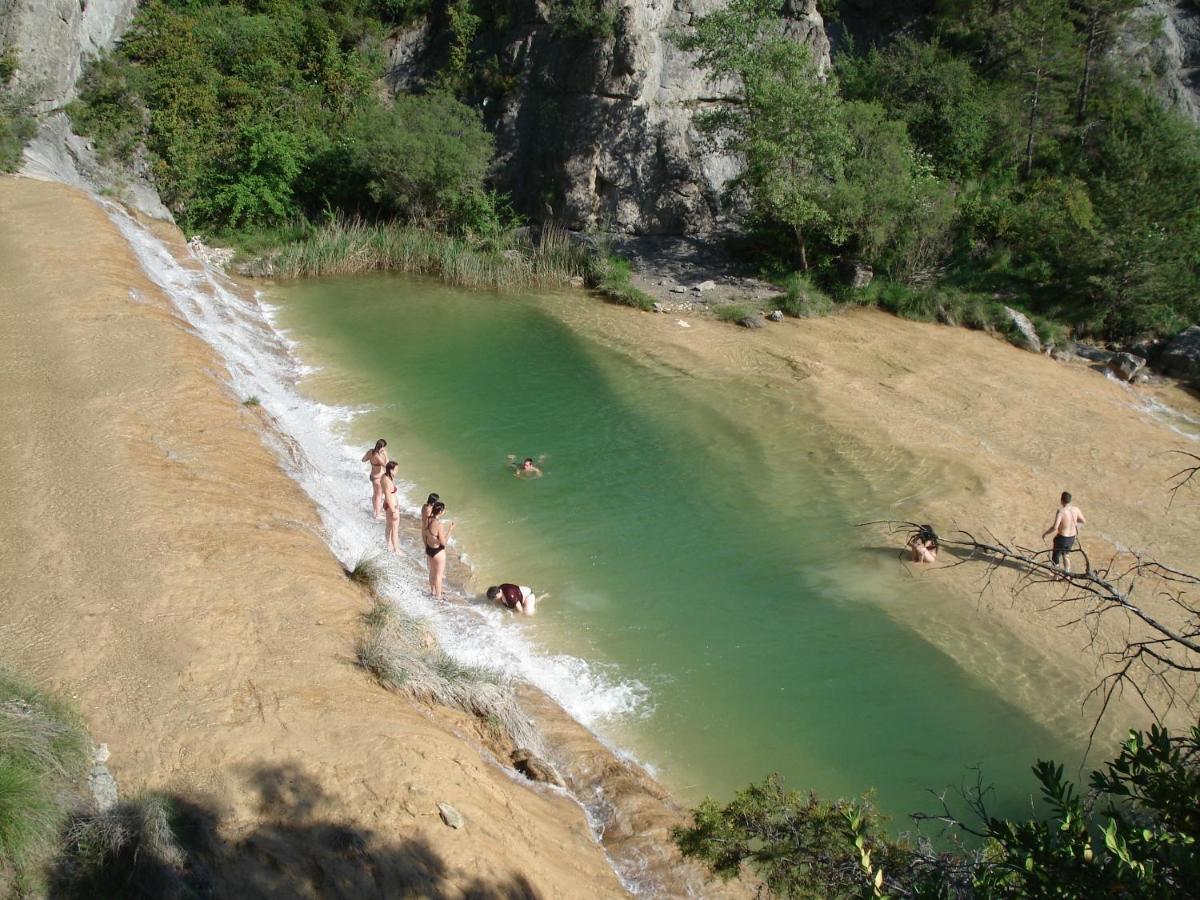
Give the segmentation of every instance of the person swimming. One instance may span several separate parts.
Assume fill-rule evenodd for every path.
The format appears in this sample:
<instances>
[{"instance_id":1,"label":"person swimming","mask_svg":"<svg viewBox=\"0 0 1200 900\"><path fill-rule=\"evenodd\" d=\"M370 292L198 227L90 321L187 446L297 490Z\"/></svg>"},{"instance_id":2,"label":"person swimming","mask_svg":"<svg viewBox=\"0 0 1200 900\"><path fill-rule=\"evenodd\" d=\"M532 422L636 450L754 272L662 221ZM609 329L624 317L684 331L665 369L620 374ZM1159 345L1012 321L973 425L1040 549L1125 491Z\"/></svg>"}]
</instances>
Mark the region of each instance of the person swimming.
<instances>
[{"instance_id":1,"label":"person swimming","mask_svg":"<svg viewBox=\"0 0 1200 900\"><path fill-rule=\"evenodd\" d=\"M933 563L937 561L939 546L939 539L931 525L926 524L920 526L916 534L911 537L906 546L911 552L910 560L915 563Z\"/></svg>"},{"instance_id":2,"label":"person swimming","mask_svg":"<svg viewBox=\"0 0 1200 900\"><path fill-rule=\"evenodd\" d=\"M513 473L516 478L539 478L545 473L535 464L532 457L526 457L522 462L518 464L515 456L510 454L508 458L513 467ZM539 462L544 462L546 456L539 457Z\"/></svg>"},{"instance_id":3,"label":"person swimming","mask_svg":"<svg viewBox=\"0 0 1200 900\"><path fill-rule=\"evenodd\" d=\"M368 450L362 458L362 462L369 462L371 466L369 477L372 485L372 500L374 516L377 520L382 520L384 516L382 510L384 498L381 482L384 472L384 467L388 464L389 460L386 449L387 443L385 439L380 438L372 449Z\"/></svg>"},{"instance_id":4,"label":"person swimming","mask_svg":"<svg viewBox=\"0 0 1200 900\"><path fill-rule=\"evenodd\" d=\"M487 598L515 612L533 615L539 599L544 600L548 595L543 593L540 598L535 594L530 587L507 583L489 587L486 593Z\"/></svg>"},{"instance_id":5,"label":"person swimming","mask_svg":"<svg viewBox=\"0 0 1200 900\"><path fill-rule=\"evenodd\" d=\"M389 461L385 466L380 482L385 512L385 536L388 550L394 553L399 553L398 538L399 519L400 514L397 496L397 488L394 481L394 470L397 464L393 461Z\"/></svg>"},{"instance_id":6,"label":"person swimming","mask_svg":"<svg viewBox=\"0 0 1200 900\"><path fill-rule=\"evenodd\" d=\"M432 504L429 517L422 530L423 540L429 568L429 582L434 599L442 599L442 586L446 563L446 545L456 525L452 522L447 526L440 518L446 508L444 503L439 500Z\"/></svg>"}]
</instances>

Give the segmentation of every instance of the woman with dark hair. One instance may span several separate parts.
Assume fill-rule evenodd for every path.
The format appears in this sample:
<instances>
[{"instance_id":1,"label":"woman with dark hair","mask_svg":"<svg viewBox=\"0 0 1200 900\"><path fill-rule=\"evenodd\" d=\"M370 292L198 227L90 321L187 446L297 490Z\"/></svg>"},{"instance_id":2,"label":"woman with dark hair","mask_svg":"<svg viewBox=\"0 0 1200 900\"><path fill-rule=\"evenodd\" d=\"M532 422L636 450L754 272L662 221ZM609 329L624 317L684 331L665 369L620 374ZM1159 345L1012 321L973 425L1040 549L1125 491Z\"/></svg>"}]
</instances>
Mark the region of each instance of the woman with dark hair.
<instances>
[{"instance_id":1,"label":"woman with dark hair","mask_svg":"<svg viewBox=\"0 0 1200 900\"><path fill-rule=\"evenodd\" d=\"M393 461L388 461L385 466L380 485L386 514L385 525L385 533L388 550L394 553L399 553L398 539L399 517L399 509L397 497L397 488L394 481L394 470L397 464Z\"/></svg>"},{"instance_id":2,"label":"woman with dark hair","mask_svg":"<svg viewBox=\"0 0 1200 900\"><path fill-rule=\"evenodd\" d=\"M435 599L442 599L442 584L446 563L446 545L455 527L455 523L451 522L448 526L440 520L445 510L445 504L438 500L432 504L429 517L423 528L423 540L429 566L429 578L431 590Z\"/></svg>"},{"instance_id":3,"label":"woman with dark hair","mask_svg":"<svg viewBox=\"0 0 1200 900\"><path fill-rule=\"evenodd\" d=\"M386 449L387 443L385 439L380 438L372 449L368 450L362 458L362 462L369 462L371 466L370 477L373 493L372 499L374 516L378 521L384 518L382 510L384 502L384 495L381 484L385 466L389 461Z\"/></svg>"},{"instance_id":4,"label":"woman with dark hair","mask_svg":"<svg viewBox=\"0 0 1200 900\"><path fill-rule=\"evenodd\" d=\"M931 525L926 524L921 526L908 542L907 546L911 553L911 561L917 563L936 563L939 548L938 537Z\"/></svg>"},{"instance_id":5,"label":"woman with dark hair","mask_svg":"<svg viewBox=\"0 0 1200 900\"><path fill-rule=\"evenodd\" d=\"M421 507L420 514L421 527L424 528L428 521L430 516L433 504L441 499L438 493L430 493L425 504Z\"/></svg>"}]
</instances>

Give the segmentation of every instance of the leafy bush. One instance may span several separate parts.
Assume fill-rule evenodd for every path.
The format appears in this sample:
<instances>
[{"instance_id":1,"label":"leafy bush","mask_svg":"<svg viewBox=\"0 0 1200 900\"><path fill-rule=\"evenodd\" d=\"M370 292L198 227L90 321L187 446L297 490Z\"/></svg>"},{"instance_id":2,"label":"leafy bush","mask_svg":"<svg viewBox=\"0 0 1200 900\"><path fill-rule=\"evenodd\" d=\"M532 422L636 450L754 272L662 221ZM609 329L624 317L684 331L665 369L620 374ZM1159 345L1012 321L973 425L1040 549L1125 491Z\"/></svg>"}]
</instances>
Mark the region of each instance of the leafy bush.
<instances>
[{"instance_id":1,"label":"leafy bush","mask_svg":"<svg viewBox=\"0 0 1200 900\"><path fill-rule=\"evenodd\" d=\"M483 126L481 116L444 91L421 96L399 96L391 110L368 106L360 114L351 131L352 159L364 175L369 196L386 212L410 220L446 224L455 210L462 211L470 199L478 199L493 150L492 138Z\"/></svg>"},{"instance_id":2,"label":"leafy bush","mask_svg":"<svg viewBox=\"0 0 1200 900\"><path fill-rule=\"evenodd\" d=\"M3 46L0 50L0 173L13 172L19 167L24 146L36 133L36 122L31 113L32 101L28 91L21 90L10 84L19 66L15 49Z\"/></svg>"},{"instance_id":3,"label":"leafy bush","mask_svg":"<svg viewBox=\"0 0 1200 900\"><path fill-rule=\"evenodd\" d=\"M1024 820L989 819L977 825L987 842L981 853L960 849L937 852L925 842L914 844L888 836L870 804L823 800L784 789L776 776L738 792L733 801L722 806L709 799L692 811L692 824L674 829L673 836L684 856L701 860L714 875L729 879L746 863L777 895L793 897L1056 897L1085 899L1099 897L1162 898L1193 896L1200 871L1200 725L1179 738L1156 726L1147 733L1132 731L1116 757L1090 776L1091 794L1084 799L1063 776L1063 766L1040 760L1033 769L1049 816Z\"/></svg>"},{"instance_id":4,"label":"leafy bush","mask_svg":"<svg viewBox=\"0 0 1200 900\"><path fill-rule=\"evenodd\" d=\"M68 104L67 111L74 129L78 134L91 138L101 160L129 160L145 138L148 117L135 85L140 70L107 53L87 64L79 81L77 99Z\"/></svg>"},{"instance_id":5,"label":"leafy bush","mask_svg":"<svg viewBox=\"0 0 1200 900\"><path fill-rule=\"evenodd\" d=\"M615 33L617 14L611 3L604 0L553 0L550 4L550 22L554 30L559 34L586 38L594 40L612 38Z\"/></svg>"}]
</instances>

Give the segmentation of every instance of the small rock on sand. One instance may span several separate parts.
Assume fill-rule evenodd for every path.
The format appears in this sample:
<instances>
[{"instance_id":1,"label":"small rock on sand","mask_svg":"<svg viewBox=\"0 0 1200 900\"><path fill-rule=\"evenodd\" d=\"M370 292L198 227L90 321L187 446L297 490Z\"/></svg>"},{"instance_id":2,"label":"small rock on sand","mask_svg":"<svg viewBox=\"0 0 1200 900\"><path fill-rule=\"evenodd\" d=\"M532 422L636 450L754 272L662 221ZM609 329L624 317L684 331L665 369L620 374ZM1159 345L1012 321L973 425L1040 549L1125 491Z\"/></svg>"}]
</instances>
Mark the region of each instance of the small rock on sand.
<instances>
[{"instance_id":1,"label":"small rock on sand","mask_svg":"<svg viewBox=\"0 0 1200 900\"><path fill-rule=\"evenodd\" d=\"M764 319L759 315L748 315L738 320L738 324L744 327L753 329L764 327Z\"/></svg>"},{"instance_id":2,"label":"small rock on sand","mask_svg":"<svg viewBox=\"0 0 1200 900\"><path fill-rule=\"evenodd\" d=\"M669 288L671 293L675 293L680 294L687 293L687 289L684 287L679 285L675 285Z\"/></svg>"},{"instance_id":3,"label":"small rock on sand","mask_svg":"<svg viewBox=\"0 0 1200 900\"><path fill-rule=\"evenodd\" d=\"M716 282L712 280L706 280L693 286L692 290L698 292L704 292L712 290L716 288Z\"/></svg>"},{"instance_id":4,"label":"small rock on sand","mask_svg":"<svg viewBox=\"0 0 1200 900\"><path fill-rule=\"evenodd\" d=\"M783 320L784 316L781 310L773 310L767 317L770 321L775 322L780 322Z\"/></svg>"},{"instance_id":5,"label":"small rock on sand","mask_svg":"<svg viewBox=\"0 0 1200 900\"><path fill-rule=\"evenodd\" d=\"M519 749L514 751L511 758L516 769L531 780L542 783L548 783L561 787L565 786L564 781L554 767L546 761L527 749Z\"/></svg>"},{"instance_id":6,"label":"small rock on sand","mask_svg":"<svg viewBox=\"0 0 1200 900\"><path fill-rule=\"evenodd\" d=\"M655 313L665 313L666 309L661 302L654 302L652 308Z\"/></svg>"},{"instance_id":7,"label":"small rock on sand","mask_svg":"<svg viewBox=\"0 0 1200 900\"><path fill-rule=\"evenodd\" d=\"M454 807L443 802L438 804L438 810L441 818L445 825L454 829L461 829L465 824L465 818Z\"/></svg>"}]
</instances>

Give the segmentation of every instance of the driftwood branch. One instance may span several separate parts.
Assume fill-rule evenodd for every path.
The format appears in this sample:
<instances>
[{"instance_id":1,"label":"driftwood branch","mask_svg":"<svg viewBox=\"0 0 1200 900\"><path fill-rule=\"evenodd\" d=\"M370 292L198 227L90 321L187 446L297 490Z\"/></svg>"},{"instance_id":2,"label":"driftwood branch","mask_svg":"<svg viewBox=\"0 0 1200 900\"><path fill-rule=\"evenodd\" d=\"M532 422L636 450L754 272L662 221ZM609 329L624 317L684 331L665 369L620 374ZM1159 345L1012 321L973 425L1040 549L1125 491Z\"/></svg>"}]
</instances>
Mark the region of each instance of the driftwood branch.
<instances>
[{"instance_id":1,"label":"driftwood branch","mask_svg":"<svg viewBox=\"0 0 1200 900\"><path fill-rule=\"evenodd\" d=\"M1084 564L1068 572L1052 563L1049 550L1036 550L998 539L993 533L982 536L961 529L939 537L940 548L954 560L937 564L944 568L971 564L984 567L984 592L992 585L995 574L1003 569L1016 573L1011 592L1018 597L1039 584L1050 592L1049 608L1071 608L1078 612L1061 627L1080 629L1105 673L1083 702L1098 696L1101 705L1093 729L1093 735L1114 697L1129 689L1158 723L1177 707L1194 714L1200 701L1200 577L1134 552L1117 552L1105 563L1094 563L1078 544L1074 555ZM916 523L890 520L864 523L859 527L884 526L892 534L911 539L922 527ZM1101 621L1120 616L1121 627L1101 630ZM1183 487L1200 469L1200 458L1187 453L1199 463L1175 488ZM1148 610L1140 597L1157 597L1156 611ZM1101 639L1103 633L1116 636L1111 643Z\"/></svg>"}]
</instances>

